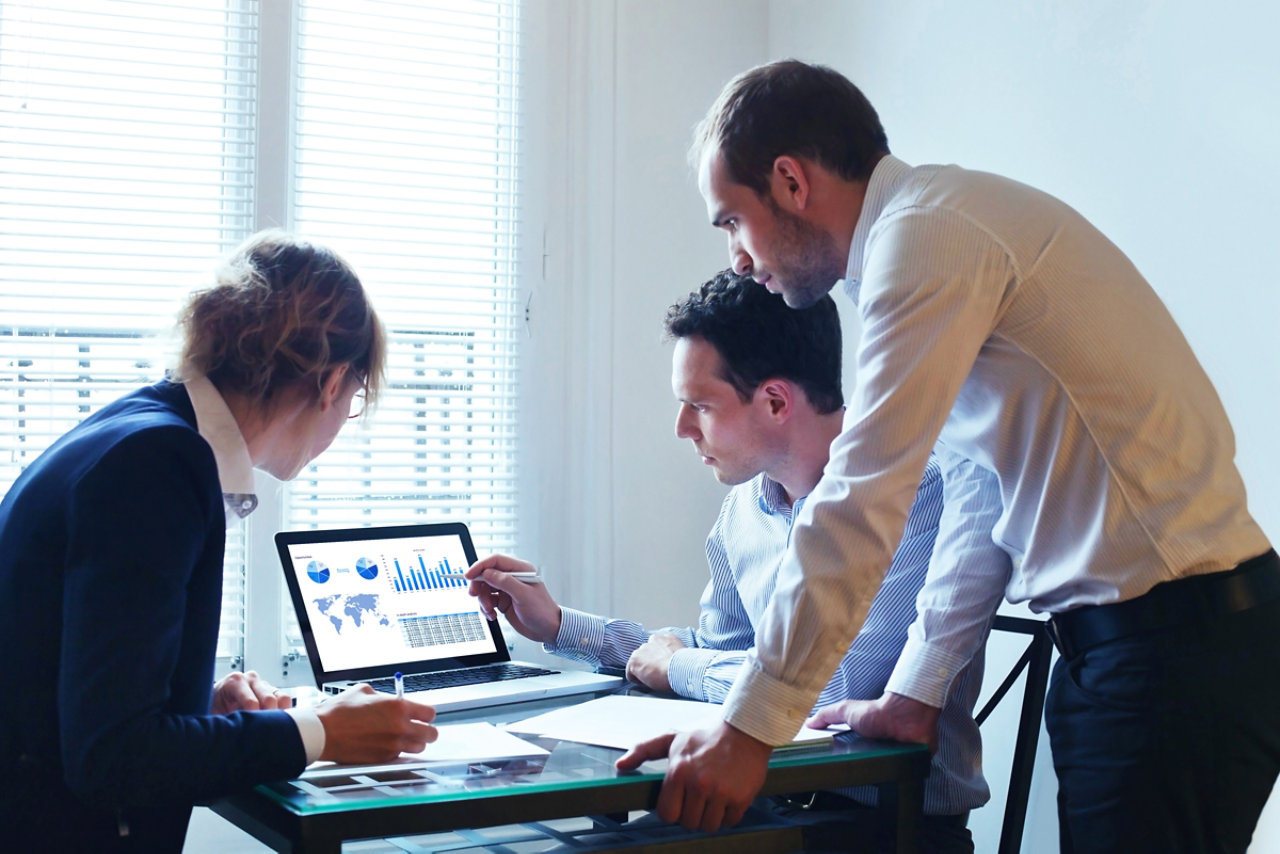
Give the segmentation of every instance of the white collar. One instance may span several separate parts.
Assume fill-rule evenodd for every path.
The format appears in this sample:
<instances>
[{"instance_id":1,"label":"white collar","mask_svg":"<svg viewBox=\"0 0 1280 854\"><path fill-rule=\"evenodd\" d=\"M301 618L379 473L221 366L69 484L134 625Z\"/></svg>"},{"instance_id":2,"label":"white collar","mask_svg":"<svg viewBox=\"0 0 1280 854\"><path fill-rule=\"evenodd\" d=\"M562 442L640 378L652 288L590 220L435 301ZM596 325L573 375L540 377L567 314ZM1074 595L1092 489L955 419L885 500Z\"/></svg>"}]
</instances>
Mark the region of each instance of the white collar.
<instances>
[{"instance_id":1,"label":"white collar","mask_svg":"<svg viewBox=\"0 0 1280 854\"><path fill-rule=\"evenodd\" d=\"M242 518L250 514L258 505L254 482L253 466L245 440L233 415L216 387L204 376L196 376L186 381L185 385L195 413L198 431L212 449L228 514Z\"/></svg>"},{"instance_id":2,"label":"white collar","mask_svg":"<svg viewBox=\"0 0 1280 854\"><path fill-rule=\"evenodd\" d=\"M865 248L873 226L911 172L912 166L887 153L875 166L866 187L862 206L852 239L845 274L845 289L847 294L856 304L859 300L859 293L863 269Z\"/></svg>"}]
</instances>

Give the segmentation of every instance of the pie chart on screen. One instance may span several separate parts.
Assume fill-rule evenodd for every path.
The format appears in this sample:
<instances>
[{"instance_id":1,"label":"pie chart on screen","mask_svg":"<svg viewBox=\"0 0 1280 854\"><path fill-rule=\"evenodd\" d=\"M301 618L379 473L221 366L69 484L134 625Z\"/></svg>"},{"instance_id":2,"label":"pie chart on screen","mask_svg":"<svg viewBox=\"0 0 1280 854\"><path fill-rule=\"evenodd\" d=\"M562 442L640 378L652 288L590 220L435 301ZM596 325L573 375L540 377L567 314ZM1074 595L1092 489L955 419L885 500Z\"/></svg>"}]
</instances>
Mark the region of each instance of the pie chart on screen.
<instances>
[{"instance_id":1,"label":"pie chart on screen","mask_svg":"<svg viewBox=\"0 0 1280 854\"><path fill-rule=\"evenodd\" d=\"M330 577L330 570L326 565L318 561L312 560L307 565L307 575L314 581L318 583L324 583L328 581Z\"/></svg>"},{"instance_id":2,"label":"pie chart on screen","mask_svg":"<svg viewBox=\"0 0 1280 854\"><path fill-rule=\"evenodd\" d=\"M378 567L376 561L370 558L362 557L357 559L355 566L357 574L364 579L372 579L376 577L378 573Z\"/></svg>"}]
</instances>

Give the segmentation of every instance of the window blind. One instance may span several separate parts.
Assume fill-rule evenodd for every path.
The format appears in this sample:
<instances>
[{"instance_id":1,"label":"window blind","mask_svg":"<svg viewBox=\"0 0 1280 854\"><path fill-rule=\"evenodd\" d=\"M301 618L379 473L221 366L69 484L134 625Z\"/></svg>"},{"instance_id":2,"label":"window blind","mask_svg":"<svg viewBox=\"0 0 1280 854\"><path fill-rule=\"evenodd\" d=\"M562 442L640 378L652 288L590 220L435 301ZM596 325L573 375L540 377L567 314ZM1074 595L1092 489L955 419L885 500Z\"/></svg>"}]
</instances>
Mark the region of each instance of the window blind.
<instances>
[{"instance_id":1,"label":"window blind","mask_svg":"<svg viewBox=\"0 0 1280 854\"><path fill-rule=\"evenodd\" d=\"M515 547L515 472L518 295L515 273L518 238L518 6L511 2L365 2L356 7L341 0L300 0L292 179L294 228L337 247L361 275L389 332L388 387L368 423L343 432L330 450L288 487L288 523L292 528L462 520L469 524L480 553ZM290 612L286 613L295 649L302 648Z\"/></svg>"},{"instance_id":2,"label":"window blind","mask_svg":"<svg viewBox=\"0 0 1280 854\"><path fill-rule=\"evenodd\" d=\"M293 44L265 43L260 50L289 51L293 61L280 80L260 76L259 42L268 28L257 0L196 4L138 0L6 2L0 4L0 412L0 487L4 488L56 437L115 396L161 376L171 348L163 336L187 292L206 283L215 261L253 230L279 224L339 250L358 270L389 330L389 386L367 426L346 429L331 449L283 491L283 525L304 528L462 518L471 525L480 551L513 548L518 319L515 261L518 244L518 3L493 0L446 2L291 2ZM241 525L229 527L220 655L238 661L256 611L246 599L245 571L278 573L274 554L253 554ZM277 103L278 86L289 86L288 153L279 158L256 151L260 103ZM263 184L287 184L287 203L275 214L254 195ZM302 649L291 612L286 610L284 651ZM258 511L251 525L275 524ZM287 164L282 183L272 163Z\"/></svg>"},{"instance_id":3,"label":"window blind","mask_svg":"<svg viewBox=\"0 0 1280 854\"><path fill-rule=\"evenodd\" d=\"M293 171L295 229L334 245L359 271L389 331L389 385L375 413L363 428L348 429L289 490L289 524L300 527L460 519L469 523L480 550L512 548L517 530L514 509L518 304L515 271L518 236L517 5L509 2L367 2L354 7L340 0L302 0L299 5Z\"/></svg>"},{"instance_id":4,"label":"window blind","mask_svg":"<svg viewBox=\"0 0 1280 854\"><path fill-rule=\"evenodd\" d=\"M257 3L242 0L202 3L71 0L6 1L0 5L0 488L6 489L23 469L57 437L98 408L134 388L161 379L171 348L165 336L186 293L207 283L215 261L252 230ZM238 528L229 530L221 655L233 659L241 654L243 637L244 545Z\"/></svg>"}]
</instances>

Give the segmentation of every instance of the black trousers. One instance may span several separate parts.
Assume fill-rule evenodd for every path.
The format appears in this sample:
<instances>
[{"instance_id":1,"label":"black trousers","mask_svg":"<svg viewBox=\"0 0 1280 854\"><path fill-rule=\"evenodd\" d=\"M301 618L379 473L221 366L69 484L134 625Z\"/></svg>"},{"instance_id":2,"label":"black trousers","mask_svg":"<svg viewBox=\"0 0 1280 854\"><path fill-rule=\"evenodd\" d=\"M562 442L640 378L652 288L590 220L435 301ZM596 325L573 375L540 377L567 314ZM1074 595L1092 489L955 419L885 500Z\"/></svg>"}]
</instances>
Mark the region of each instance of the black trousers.
<instances>
[{"instance_id":1,"label":"black trousers","mask_svg":"<svg viewBox=\"0 0 1280 854\"><path fill-rule=\"evenodd\" d=\"M1059 786L1059 812L1063 854L1172 854L1210 852L1244 854L1280 770L1280 598L1242 610L1207 616L1173 626L1103 642L1059 660L1054 669L1046 703L1046 720Z\"/></svg>"}]
</instances>

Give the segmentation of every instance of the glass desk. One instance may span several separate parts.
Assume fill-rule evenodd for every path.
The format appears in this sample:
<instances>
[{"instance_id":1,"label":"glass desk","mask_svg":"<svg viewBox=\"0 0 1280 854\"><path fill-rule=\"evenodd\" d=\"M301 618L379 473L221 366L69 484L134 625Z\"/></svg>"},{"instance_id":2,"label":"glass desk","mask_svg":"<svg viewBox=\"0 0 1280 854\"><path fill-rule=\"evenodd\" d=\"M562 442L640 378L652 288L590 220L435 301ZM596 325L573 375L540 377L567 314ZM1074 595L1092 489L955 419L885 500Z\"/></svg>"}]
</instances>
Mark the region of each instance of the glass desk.
<instances>
[{"instance_id":1,"label":"glass desk","mask_svg":"<svg viewBox=\"0 0 1280 854\"><path fill-rule=\"evenodd\" d=\"M546 821L569 817L602 816L611 827L634 811L654 809L666 764L647 763L639 771L617 772L612 763L623 751L543 738L529 740L551 752L543 756L469 762L422 762L344 768L341 772L270 784L209 804L212 810L277 851L337 853L345 840L408 836L459 829ZM846 733L829 744L775 751L761 794L772 795L856 785L877 785L882 809L896 814L898 852L915 851L915 828L922 811L923 783L930 761L925 747L870 740ZM553 699L440 715L439 724L486 720L499 724L521 719L564 703ZM739 837L753 829L728 830L752 851L766 850L762 836L759 844ZM758 828L757 833L779 831L773 826ZM702 835L703 845L715 837Z\"/></svg>"}]
</instances>

